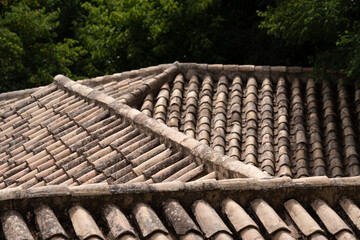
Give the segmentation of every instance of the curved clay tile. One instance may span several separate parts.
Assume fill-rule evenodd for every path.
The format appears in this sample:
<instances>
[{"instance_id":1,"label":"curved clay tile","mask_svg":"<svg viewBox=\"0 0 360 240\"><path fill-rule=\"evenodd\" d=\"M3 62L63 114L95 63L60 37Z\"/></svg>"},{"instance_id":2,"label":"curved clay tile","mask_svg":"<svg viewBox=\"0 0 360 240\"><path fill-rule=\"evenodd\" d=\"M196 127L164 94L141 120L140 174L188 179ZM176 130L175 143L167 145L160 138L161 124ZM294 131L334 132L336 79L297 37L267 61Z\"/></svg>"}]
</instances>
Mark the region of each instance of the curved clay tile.
<instances>
[{"instance_id":1,"label":"curved clay tile","mask_svg":"<svg viewBox=\"0 0 360 240\"><path fill-rule=\"evenodd\" d=\"M196 181L208 180L213 179L215 180L216 179L216 175L215 171L211 171L213 172L208 173L205 175L195 180Z\"/></svg>"},{"instance_id":2,"label":"curved clay tile","mask_svg":"<svg viewBox=\"0 0 360 240\"><path fill-rule=\"evenodd\" d=\"M295 238L290 235L289 232L288 232L284 230L280 230L276 232L272 237L273 240L295 240Z\"/></svg>"},{"instance_id":3,"label":"curved clay tile","mask_svg":"<svg viewBox=\"0 0 360 240\"><path fill-rule=\"evenodd\" d=\"M159 93L157 97L157 100L154 107L154 116L153 114L154 119L155 119L163 123L167 122L166 121L167 113L167 104L170 99L170 88L168 83L166 82L161 88Z\"/></svg>"},{"instance_id":4,"label":"curved clay tile","mask_svg":"<svg viewBox=\"0 0 360 240\"><path fill-rule=\"evenodd\" d=\"M134 129L131 125L131 131L126 134L122 136L121 136L117 139L111 143L110 144L111 147L115 149L122 148L124 148L124 144L131 144L130 141L133 141L133 139L142 134L140 132L138 129Z\"/></svg>"},{"instance_id":5,"label":"curved clay tile","mask_svg":"<svg viewBox=\"0 0 360 240\"><path fill-rule=\"evenodd\" d=\"M83 240L88 239L92 237L96 238L105 239L97 225L94 220L90 214L87 210L80 206L75 206L70 209L69 210L69 215L74 229L76 234L79 238L81 240Z\"/></svg>"},{"instance_id":6,"label":"curved clay tile","mask_svg":"<svg viewBox=\"0 0 360 240\"><path fill-rule=\"evenodd\" d=\"M66 233L62 227L54 213L48 206L42 204L34 210L36 223L40 232L41 235L44 240L48 239L52 239L54 237L62 237L63 239L67 239L68 237Z\"/></svg>"},{"instance_id":7,"label":"curved clay tile","mask_svg":"<svg viewBox=\"0 0 360 240\"><path fill-rule=\"evenodd\" d=\"M228 143L229 147L228 155L232 158L239 160L241 159L241 124L234 122L233 124L232 122L231 130Z\"/></svg>"},{"instance_id":8,"label":"curved clay tile","mask_svg":"<svg viewBox=\"0 0 360 240\"><path fill-rule=\"evenodd\" d=\"M180 160L176 160L176 162L172 164L161 170L155 174L150 177L155 181L153 182L159 182L164 181L168 179L174 174L175 174L179 171L187 166L191 165L192 161L190 157L189 156Z\"/></svg>"},{"instance_id":9,"label":"curved clay tile","mask_svg":"<svg viewBox=\"0 0 360 240\"><path fill-rule=\"evenodd\" d=\"M345 147L345 158L347 162L349 174L351 176L356 176L360 174L359 157L357 148L356 143L356 138L354 125L352 121L352 117L350 114L350 110L348 92L346 88L339 83L338 90L340 114L341 121L341 125L343 132L344 140L345 144L344 149Z\"/></svg>"},{"instance_id":10,"label":"curved clay tile","mask_svg":"<svg viewBox=\"0 0 360 240\"><path fill-rule=\"evenodd\" d=\"M273 93L271 80L267 78L263 80L261 90L260 114L261 118L261 130L260 141L261 139L260 148L260 152L259 161L261 164L261 168L269 174L273 176L275 172L275 158L274 154L273 125Z\"/></svg>"},{"instance_id":11,"label":"curved clay tile","mask_svg":"<svg viewBox=\"0 0 360 240\"><path fill-rule=\"evenodd\" d=\"M127 156L128 155L139 149L147 144L149 144L151 141L152 140L150 136L146 136L145 134L140 134L139 136L121 145L122 146L117 147L117 150L122 153L123 156ZM136 158L140 154L142 153L133 153L137 156L133 156L133 158ZM135 139L137 140L135 141L134 139ZM153 144L152 142L151 144Z\"/></svg>"},{"instance_id":12,"label":"curved clay tile","mask_svg":"<svg viewBox=\"0 0 360 240\"><path fill-rule=\"evenodd\" d=\"M230 95L230 111L231 129L229 137L229 141L228 145L229 145L228 155L232 158L239 160L241 159L241 114L242 94L243 96L242 89L242 81L240 77L236 76L233 80L232 85L232 89Z\"/></svg>"},{"instance_id":13,"label":"curved clay tile","mask_svg":"<svg viewBox=\"0 0 360 240\"><path fill-rule=\"evenodd\" d=\"M292 94L291 99L291 104L292 120L294 132L294 145L295 163L294 165L297 178L309 176L307 160L307 141L305 128L304 113L304 108L301 93L302 92L299 79L296 79L292 82L291 89Z\"/></svg>"},{"instance_id":14,"label":"curved clay tile","mask_svg":"<svg viewBox=\"0 0 360 240\"><path fill-rule=\"evenodd\" d=\"M290 233L290 229L289 228L285 223L268 203L262 199L256 199L251 202L251 204L252 208L257 216L260 220L268 233L271 235L281 230L283 230L289 233Z\"/></svg>"},{"instance_id":15,"label":"curved clay tile","mask_svg":"<svg viewBox=\"0 0 360 240\"><path fill-rule=\"evenodd\" d=\"M183 75L179 74L178 74L174 80L171 93L169 106L170 110L169 116L167 124L171 127L178 129L180 125L181 121L181 109L183 97L183 86L184 82Z\"/></svg>"},{"instance_id":16,"label":"curved clay tile","mask_svg":"<svg viewBox=\"0 0 360 240\"><path fill-rule=\"evenodd\" d=\"M328 84L324 81L322 85L323 107L324 117L323 115L325 126L325 144L327 156L327 164L329 168L330 176L333 177L340 177L344 175L343 171L342 158L340 152L340 148L337 135L338 135L336 123L337 119L336 118L336 114L335 107L333 101L333 94L331 89Z\"/></svg>"},{"instance_id":17,"label":"curved clay tile","mask_svg":"<svg viewBox=\"0 0 360 240\"><path fill-rule=\"evenodd\" d=\"M172 151L168 148L166 148L163 144L153 149L153 151L149 151L147 154L142 154L145 155L143 158L139 157L133 160L132 163L136 166L133 170L137 175L142 174L142 172L149 168L150 167L162 161L168 157L172 154Z\"/></svg>"},{"instance_id":18,"label":"curved clay tile","mask_svg":"<svg viewBox=\"0 0 360 240\"><path fill-rule=\"evenodd\" d=\"M214 149L222 154L225 154L225 146L226 126L226 122L228 99L228 81L226 76L222 75L219 79L217 87L215 103L214 113L214 125L213 130L214 128L213 141L212 146Z\"/></svg>"},{"instance_id":19,"label":"curved clay tile","mask_svg":"<svg viewBox=\"0 0 360 240\"><path fill-rule=\"evenodd\" d=\"M181 177L189 173L198 168L197 164L194 162L193 162L186 166L185 166L181 169L175 172L163 181L166 182L174 181L178 181L182 180L185 181L186 179L185 180L181 179ZM204 167L202 166L198 166L202 168Z\"/></svg>"},{"instance_id":20,"label":"curved clay tile","mask_svg":"<svg viewBox=\"0 0 360 240\"><path fill-rule=\"evenodd\" d=\"M150 240L171 240L169 236L165 235L164 233L156 232L155 233L151 235L147 238L145 239Z\"/></svg>"},{"instance_id":21,"label":"curved clay tile","mask_svg":"<svg viewBox=\"0 0 360 240\"><path fill-rule=\"evenodd\" d=\"M285 208L289 214L292 219L303 234L307 237L317 232L321 234L324 234L324 232L321 228L317 223L308 213L296 200L292 199L287 201L284 204Z\"/></svg>"},{"instance_id":22,"label":"curved clay tile","mask_svg":"<svg viewBox=\"0 0 360 240\"><path fill-rule=\"evenodd\" d=\"M195 215L197 222L204 233L206 238L217 239L232 239L231 235L232 235L231 231L229 229L225 224L218 214L216 212L206 201L202 200L197 200L199 201L194 202L192 206L194 215Z\"/></svg>"},{"instance_id":23,"label":"curved clay tile","mask_svg":"<svg viewBox=\"0 0 360 240\"><path fill-rule=\"evenodd\" d=\"M347 232L351 235L352 235L352 231L349 227L340 217L336 212L323 201L319 199L317 199L311 203L311 205L314 210L324 224L327 229L330 233L336 237L339 233L346 232ZM344 233L340 235L344 236ZM346 236L349 234L345 234ZM354 236L353 239L355 239Z\"/></svg>"},{"instance_id":24,"label":"curved clay tile","mask_svg":"<svg viewBox=\"0 0 360 240\"><path fill-rule=\"evenodd\" d=\"M180 152L176 152L176 153L157 163L143 171L143 173L146 178L150 178L150 177L158 172L180 160L182 153Z\"/></svg>"},{"instance_id":25,"label":"curved clay tile","mask_svg":"<svg viewBox=\"0 0 360 240\"><path fill-rule=\"evenodd\" d=\"M277 153L276 160L277 158L276 166L277 176L281 177L286 176L292 177L290 157L289 156L289 149L290 145L289 134L289 129L288 125L289 113L288 99L287 95L286 82L284 78L280 78L277 83L276 97L276 101L277 115L275 120L277 125L276 143L277 145Z\"/></svg>"},{"instance_id":26,"label":"curved clay tile","mask_svg":"<svg viewBox=\"0 0 360 240\"><path fill-rule=\"evenodd\" d=\"M194 222L185 210L180 204L178 201L174 200L171 199L166 202L163 207L164 208L164 212L167 219L171 224L175 231L178 236L184 236L188 234L189 233L193 233L192 236L196 236L201 237L202 233Z\"/></svg>"},{"instance_id":27,"label":"curved clay tile","mask_svg":"<svg viewBox=\"0 0 360 240\"><path fill-rule=\"evenodd\" d=\"M135 239L136 235L134 231L134 230L125 216L115 205L111 204L106 204L103 210L103 215L109 227L111 236L114 239L118 239L118 238L127 236L128 239Z\"/></svg>"},{"instance_id":28,"label":"curved clay tile","mask_svg":"<svg viewBox=\"0 0 360 240\"><path fill-rule=\"evenodd\" d=\"M264 240L264 238L258 230L254 228L244 228L240 233L241 239L246 240Z\"/></svg>"},{"instance_id":29,"label":"curved clay tile","mask_svg":"<svg viewBox=\"0 0 360 240\"><path fill-rule=\"evenodd\" d=\"M346 197L343 197L339 202L342 208L349 217L358 230L360 230L360 210L358 206L350 199Z\"/></svg>"},{"instance_id":30,"label":"curved clay tile","mask_svg":"<svg viewBox=\"0 0 360 240\"><path fill-rule=\"evenodd\" d=\"M163 153L167 148L166 148L165 144L161 144L155 147L154 147L148 151L135 158L130 161L133 165L133 166L137 166L156 156L159 154Z\"/></svg>"},{"instance_id":31,"label":"curved clay tile","mask_svg":"<svg viewBox=\"0 0 360 240\"><path fill-rule=\"evenodd\" d=\"M306 84L306 103L308 115L307 120L310 130L310 139L309 139L311 146L311 150L313 165L313 175L318 176L326 176L326 166L324 161L324 157L321 132L321 127L319 118L320 110L317 105L317 92L315 88L315 83L314 79L309 79Z\"/></svg>"},{"instance_id":32,"label":"curved clay tile","mask_svg":"<svg viewBox=\"0 0 360 240\"><path fill-rule=\"evenodd\" d=\"M339 240L353 240L357 239L353 234L347 231L342 231L337 234L336 235L336 239Z\"/></svg>"},{"instance_id":33,"label":"curved clay tile","mask_svg":"<svg viewBox=\"0 0 360 240\"><path fill-rule=\"evenodd\" d=\"M132 149L132 150L133 151L128 154L126 154L122 151L121 151L125 156L126 160L130 162L143 154L147 152L155 147L159 145L159 143L160 143L158 139L154 139L150 141L144 144L143 144L136 149Z\"/></svg>"},{"instance_id":34,"label":"curved clay tile","mask_svg":"<svg viewBox=\"0 0 360 240\"><path fill-rule=\"evenodd\" d=\"M189 137L195 138L196 122L197 111L198 105L199 83L198 77L194 75L190 79L188 88L186 96L185 112L184 127L184 133Z\"/></svg>"},{"instance_id":35,"label":"curved clay tile","mask_svg":"<svg viewBox=\"0 0 360 240\"><path fill-rule=\"evenodd\" d=\"M184 182L191 181L193 179L197 178L197 176L199 176L203 173L204 173L205 168L204 164L202 164L193 169L188 171L181 176L176 179L175 180L175 181L179 181Z\"/></svg>"},{"instance_id":36,"label":"curved clay tile","mask_svg":"<svg viewBox=\"0 0 360 240\"><path fill-rule=\"evenodd\" d=\"M259 229L257 225L245 211L241 206L234 201L230 199L227 199L222 202L222 210L229 220L234 228L240 235L244 240L247 239L253 239L258 236L258 239L262 239L260 232L259 234Z\"/></svg>"},{"instance_id":37,"label":"curved clay tile","mask_svg":"<svg viewBox=\"0 0 360 240\"><path fill-rule=\"evenodd\" d=\"M201 90L199 98L199 105L198 116L197 127L198 133L197 138L200 142L205 144L209 146L210 144L211 129L209 128L211 127L212 111L213 106L212 105L213 83L211 76L207 76L203 79L202 83Z\"/></svg>"},{"instance_id":38,"label":"curved clay tile","mask_svg":"<svg viewBox=\"0 0 360 240\"><path fill-rule=\"evenodd\" d=\"M180 240L203 240L204 238L198 234L193 232L190 232L184 235L179 237Z\"/></svg>"},{"instance_id":39,"label":"curved clay tile","mask_svg":"<svg viewBox=\"0 0 360 240\"><path fill-rule=\"evenodd\" d=\"M7 240L28 239L30 239L28 240L34 239L31 234L24 220L21 215L17 211L13 210L6 210L1 216L2 229Z\"/></svg>"},{"instance_id":40,"label":"curved clay tile","mask_svg":"<svg viewBox=\"0 0 360 240\"><path fill-rule=\"evenodd\" d=\"M258 145L257 140L257 130L258 126L257 125L258 120L257 113L258 115L257 106L257 101L258 101L257 97L258 93L257 88L257 83L255 79L251 77L248 80L245 92L244 109L245 107L246 136L245 141L246 139L245 146L245 164L251 164L257 166L257 149Z\"/></svg>"},{"instance_id":41,"label":"curved clay tile","mask_svg":"<svg viewBox=\"0 0 360 240\"><path fill-rule=\"evenodd\" d=\"M322 234L320 233L315 233L309 236L308 237L309 240L325 240L329 239Z\"/></svg>"},{"instance_id":42,"label":"curved clay tile","mask_svg":"<svg viewBox=\"0 0 360 240\"><path fill-rule=\"evenodd\" d=\"M217 232L219 233L214 234L212 238L210 239L219 240L233 240L233 238L229 235L225 233L221 232Z\"/></svg>"},{"instance_id":43,"label":"curved clay tile","mask_svg":"<svg viewBox=\"0 0 360 240\"><path fill-rule=\"evenodd\" d=\"M140 110L142 112L147 115L147 116L152 117L153 113L154 105L154 100L153 93L149 93L145 98Z\"/></svg>"},{"instance_id":44,"label":"curved clay tile","mask_svg":"<svg viewBox=\"0 0 360 240\"><path fill-rule=\"evenodd\" d=\"M164 236L163 238L164 233L166 236L168 233L167 229L166 229L161 221L153 210L147 205L143 203L138 203L133 210L133 213L138 225L142 235L145 238L155 235L156 237L151 239L163 239L161 238L168 239Z\"/></svg>"}]
</instances>

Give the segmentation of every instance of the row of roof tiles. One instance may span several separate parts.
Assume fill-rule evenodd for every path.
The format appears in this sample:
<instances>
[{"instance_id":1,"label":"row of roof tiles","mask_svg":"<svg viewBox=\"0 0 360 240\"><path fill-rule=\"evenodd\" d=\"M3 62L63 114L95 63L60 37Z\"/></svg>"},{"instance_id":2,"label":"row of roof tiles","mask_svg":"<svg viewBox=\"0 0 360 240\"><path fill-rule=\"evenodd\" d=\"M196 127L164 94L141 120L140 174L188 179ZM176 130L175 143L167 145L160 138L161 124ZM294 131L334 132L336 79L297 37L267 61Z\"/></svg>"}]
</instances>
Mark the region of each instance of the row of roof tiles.
<instances>
[{"instance_id":1,"label":"row of roof tiles","mask_svg":"<svg viewBox=\"0 0 360 240\"><path fill-rule=\"evenodd\" d=\"M152 239L156 240L165 239L212 239L221 240L238 238L245 239L296 239L303 238L316 240L334 238L341 240L355 239L360 229L360 210L353 200L345 197L338 202L339 208L332 208L324 201L320 199L313 200L307 209L295 199L288 200L275 210L268 202L261 198L253 199L245 208L229 198L214 206L202 199L193 202L190 208L184 207L179 200L169 199L163 202L161 208L153 208L149 205L141 201L135 204L129 209L124 209L112 203L101 204L101 211L89 211L79 203L63 212L54 211L49 205L39 204L30 213L8 209L1 213L1 224L6 239L35 239L38 235L43 239L68 239L76 236L80 239ZM36 228L32 225L33 220L36 224Z\"/></svg>"},{"instance_id":2,"label":"row of roof tiles","mask_svg":"<svg viewBox=\"0 0 360 240\"><path fill-rule=\"evenodd\" d=\"M360 116L360 90L339 85L334 85L324 82L320 85L310 79L305 83L296 78L290 82L282 78L270 80L269 78L260 79L260 84L255 78L241 79L238 75L230 79L224 75L216 79L207 74L202 78L196 74L187 79L181 74L163 85L157 94L149 93L145 98L140 108L142 112L171 127L177 129L222 153L230 156L235 159L257 166L271 175L278 176L301 177L326 175L330 177L355 176L360 174L358 141Z\"/></svg>"}]
</instances>

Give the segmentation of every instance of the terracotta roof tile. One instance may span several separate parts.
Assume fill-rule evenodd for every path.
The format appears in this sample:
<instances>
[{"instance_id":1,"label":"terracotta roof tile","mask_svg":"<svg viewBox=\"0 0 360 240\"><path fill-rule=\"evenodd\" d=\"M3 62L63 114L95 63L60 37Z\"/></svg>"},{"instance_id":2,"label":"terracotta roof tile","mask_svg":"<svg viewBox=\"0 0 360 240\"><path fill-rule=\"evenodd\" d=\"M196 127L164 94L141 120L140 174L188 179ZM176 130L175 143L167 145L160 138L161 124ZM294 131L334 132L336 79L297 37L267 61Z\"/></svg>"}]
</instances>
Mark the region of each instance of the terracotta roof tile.
<instances>
[{"instance_id":1,"label":"terracotta roof tile","mask_svg":"<svg viewBox=\"0 0 360 240\"><path fill-rule=\"evenodd\" d=\"M236 231L240 233L240 235L244 234L247 235L251 235L259 231L259 229L257 225L245 211L241 206L231 199L225 199L222 203L222 210L226 215L229 220ZM249 230L247 229L252 228L252 234L246 231L242 234L243 230Z\"/></svg>"},{"instance_id":2,"label":"terracotta roof tile","mask_svg":"<svg viewBox=\"0 0 360 240\"><path fill-rule=\"evenodd\" d=\"M345 231L347 231L350 235L348 236L350 240L352 235L352 239L356 239L355 238L352 234L352 231L344 221L338 216L336 212L329 207L323 200L317 199L311 203L311 205L314 210L326 227L329 232L334 235L342 235L341 233ZM346 239L341 237L340 237L342 239Z\"/></svg>"},{"instance_id":3,"label":"terracotta roof tile","mask_svg":"<svg viewBox=\"0 0 360 240\"><path fill-rule=\"evenodd\" d=\"M323 230L321 228L316 222L301 205L296 200L292 199L284 203L284 205L287 211L296 224L297 226L304 235L308 237L318 232L318 233L323 235L325 234Z\"/></svg>"},{"instance_id":4,"label":"terracotta roof tile","mask_svg":"<svg viewBox=\"0 0 360 240\"><path fill-rule=\"evenodd\" d=\"M220 217L216 212L206 201L200 200L196 201L193 205L193 211L197 221L201 229L204 233L206 238L223 239L233 239L228 235L232 235L232 233L229 228L228 228Z\"/></svg>"},{"instance_id":5,"label":"terracotta roof tile","mask_svg":"<svg viewBox=\"0 0 360 240\"><path fill-rule=\"evenodd\" d=\"M276 232L281 232L285 231L290 232L290 229L271 207L272 206L269 206L267 202L262 199L256 199L251 202L251 205L256 215L257 215L264 226L266 230L269 234L276 234Z\"/></svg>"},{"instance_id":6,"label":"terracotta roof tile","mask_svg":"<svg viewBox=\"0 0 360 240\"><path fill-rule=\"evenodd\" d=\"M136 237L136 234L125 215L119 210L119 208L112 204L110 205L106 205L104 208L103 214L106 220L110 230L111 237L115 239L126 236L130 239Z\"/></svg>"},{"instance_id":7,"label":"terracotta roof tile","mask_svg":"<svg viewBox=\"0 0 360 240\"><path fill-rule=\"evenodd\" d=\"M41 234L42 239L51 239L54 237L61 237L66 239L68 237L53 211L47 206L42 204L34 210L37 227L39 230Z\"/></svg>"},{"instance_id":8,"label":"terracotta roof tile","mask_svg":"<svg viewBox=\"0 0 360 240\"><path fill-rule=\"evenodd\" d=\"M168 231L163 224L156 214L148 205L141 203L137 204L133 210L134 216L140 229L141 235L145 238L156 233L168 235Z\"/></svg>"},{"instance_id":9,"label":"terracotta roof tile","mask_svg":"<svg viewBox=\"0 0 360 240\"><path fill-rule=\"evenodd\" d=\"M83 239L88 239L92 237L96 239L95 237L99 238L100 239L104 239L104 237L96 224L94 220L91 216L88 211L80 206L75 206L69 210L69 215L75 231L77 236L82 240Z\"/></svg>"},{"instance_id":10,"label":"terracotta roof tile","mask_svg":"<svg viewBox=\"0 0 360 240\"><path fill-rule=\"evenodd\" d=\"M22 217L17 211L13 210L8 210L2 214L1 219L2 227L5 237L10 240L11 239L34 239L31 234L26 223Z\"/></svg>"},{"instance_id":11,"label":"terracotta roof tile","mask_svg":"<svg viewBox=\"0 0 360 240\"><path fill-rule=\"evenodd\" d=\"M343 209L345 212L349 217L358 230L360 229L360 210L358 206L350 199L346 197L345 197L340 200L340 204Z\"/></svg>"}]
</instances>

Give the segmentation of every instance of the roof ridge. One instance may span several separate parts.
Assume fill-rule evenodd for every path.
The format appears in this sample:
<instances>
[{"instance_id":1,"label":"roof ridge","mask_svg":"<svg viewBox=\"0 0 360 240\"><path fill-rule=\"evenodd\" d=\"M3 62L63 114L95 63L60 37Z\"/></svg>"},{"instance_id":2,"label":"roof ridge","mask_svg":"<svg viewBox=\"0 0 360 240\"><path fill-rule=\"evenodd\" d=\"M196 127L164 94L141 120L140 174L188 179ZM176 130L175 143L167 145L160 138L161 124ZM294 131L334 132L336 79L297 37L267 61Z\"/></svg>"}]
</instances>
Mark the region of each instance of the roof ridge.
<instances>
[{"instance_id":1,"label":"roof ridge","mask_svg":"<svg viewBox=\"0 0 360 240\"><path fill-rule=\"evenodd\" d=\"M0 93L0 100L8 99L9 98L20 97L25 97L29 96L33 93L41 89L46 86L41 86L39 87L31 88L27 89L19 90L8 92Z\"/></svg>"},{"instance_id":2,"label":"roof ridge","mask_svg":"<svg viewBox=\"0 0 360 240\"><path fill-rule=\"evenodd\" d=\"M212 64L190 63L174 63L181 69L192 69L199 70L214 71L218 72L218 71L251 72L261 72L284 73L291 73L295 74L306 73L313 73L313 67L289 66L282 66L260 65L252 65L246 64L242 65L232 64Z\"/></svg>"},{"instance_id":3,"label":"roof ridge","mask_svg":"<svg viewBox=\"0 0 360 240\"><path fill-rule=\"evenodd\" d=\"M327 191L340 187L341 189L359 187L358 181L360 180L360 176L345 178L347 179L329 178L324 176L314 177L294 179L287 177L262 180L251 178L243 178L216 180L199 180L191 182L184 182L178 181L155 183L149 184L144 182L138 183L131 183L115 184L111 185L106 182L102 183L89 184L76 186L58 185L41 186L34 188L25 188L19 187L0 189L0 201L26 199L33 198L58 197L62 196L81 197L98 196L103 195L140 194L154 193L175 192L198 192L219 190L224 191L258 191L266 189L267 191L272 190L283 190L292 189L295 193L297 189L324 189Z\"/></svg>"},{"instance_id":4,"label":"roof ridge","mask_svg":"<svg viewBox=\"0 0 360 240\"><path fill-rule=\"evenodd\" d=\"M129 71L125 71L120 73L116 73L109 75L100 76L92 78L86 79L77 80L76 82L80 83L87 86L93 87L94 85L107 83L111 81L120 81L124 80L128 78L137 77L135 76L145 77L152 74L160 73L174 65L175 64L168 63L170 64L161 64L156 66L152 66Z\"/></svg>"},{"instance_id":5,"label":"roof ridge","mask_svg":"<svg viewBox=\"0 0 360 240\"><path fill-rule=\"evenodd\" d=\"M113 112L123 117L126 121L134 124L145 132L151 132L158 138L163 140L163 142L171 145L176 148L180 148L185 152L193 155L198 162L213 170L216 170L220 178L229 177L239 178L243 177L262 178L269 178L269 175L254 166L248 165L224 155L220 153L192 138L188 137L184 134L169 127L131 107L99 91L75 82L68 78L62 75L57 75L54 79L55 84L63 89L71 92L108 109ZM163 79L166 75L170 73L166 72L160 74ZM149 85L153 84L157 84L152 81ZM170 72L175 70L169 68Z\"/></svg>"}]
</instances>

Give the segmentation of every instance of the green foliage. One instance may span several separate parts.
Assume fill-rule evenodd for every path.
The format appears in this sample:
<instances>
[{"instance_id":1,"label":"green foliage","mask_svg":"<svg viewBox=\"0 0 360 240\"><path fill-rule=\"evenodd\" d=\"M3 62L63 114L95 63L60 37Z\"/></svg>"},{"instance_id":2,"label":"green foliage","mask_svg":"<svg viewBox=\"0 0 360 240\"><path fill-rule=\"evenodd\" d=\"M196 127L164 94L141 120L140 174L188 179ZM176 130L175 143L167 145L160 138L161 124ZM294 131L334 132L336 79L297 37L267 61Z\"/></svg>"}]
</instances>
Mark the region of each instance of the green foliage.
<instances>
[{"instance_id":1,"label":"green foliage","mask_svg":"<svg viewBox=\"0 0 360 240\"><path fill-rule=\"evenodd\" d=\"M5 91L11 88L11 76L17 76L20 71L21 73L23 67L21 63L21 56L24 51L22 44L19 37L14 33L10 31L6 28L2 27L0 29L0 42L3 44L0 44L0 74L3 78L2 83L0 86L0 92ZM15 84L19 84L17 81ZM14 86L17 87L19 86Z\"/></svg>"},{"instance_id":2,"label":"green foliage","mask_svg":"<svg viewBox=\"0 0 360 240\"><path fill-rule=\"evenodd\" d=\"M276 7L269 7L264 11L258 11L258 15L263 18L259 28L267 29L267 33L283 39L290 43L306 44L312 48L310 59L315 66L317 71L322 73L323 78L327 70L338 70L342 69L346 74L348 81L360 80L360 26L360 2L352 0L278 0Z\"/></svg>"},{"instance_id":3,"label":"green foliage","mask_svg":"<svg viewBox=\"0 0 360 240\"><path fill-rule=\"evenodd\" d=\"M132 0L114 1L116 0L86 2L83 6L88 12L88 19L82 29L80 29L80 38L86 49L88 49L90 55L85 67L87 71L90 75L102 74L150 65L161 61L165 62L177 60L181 60L193 59L201 52L205 52L211 48L213 43L209 38L212 29L216 28L216 23L222 19L214 18L209 9L213 4L212 0L190 1L163 0L161 1L139 0ZM209 25L205 29L205 23Z\"/></svg>"},{"instance_id":4,"label":"green foliage","mask_svg":"<svg viewBox=\"0 0 360 240\"><path fill-rule=\"evenodd\" d=\"M52 81L52 77L58 73L71 74L69 66L73 64L84 52L81 47L77 46L77 41L70 39L65 39L61 41L56 41L57 34L55 30L59 24L57 20L59 15L59 11L46 12L45 8L30 8L33 4L24 1L7 7L7 11L3 13L0 19L0 37L2 44L0 48L1 63L0 68L0 72L3 78L0 91L7 91L16 89L20 87L30 87L48 84Z\"/></svg>"},{"instance_id":5,"label":"green foliage","mask_svg":"<svg viewBox=\"0 0 360 240\"><path fill-rule=\"evenodd\" d=\"M304 51L302 44L307 45L307 41L285 45L284 40L267 35L265 31L258 28L261 18L257 15L256 10L265 11L269 1L257 0L229 1L211 0L80 0L0 0L0 66L0 92L48 84L56 74L62 73L74 79L86 78L175 61L233 64L282 65L306 65L308 53L314 50ZM354 37L349 33L342 35L341 46L350 46Z\"/></svg>"}]
</instances>

